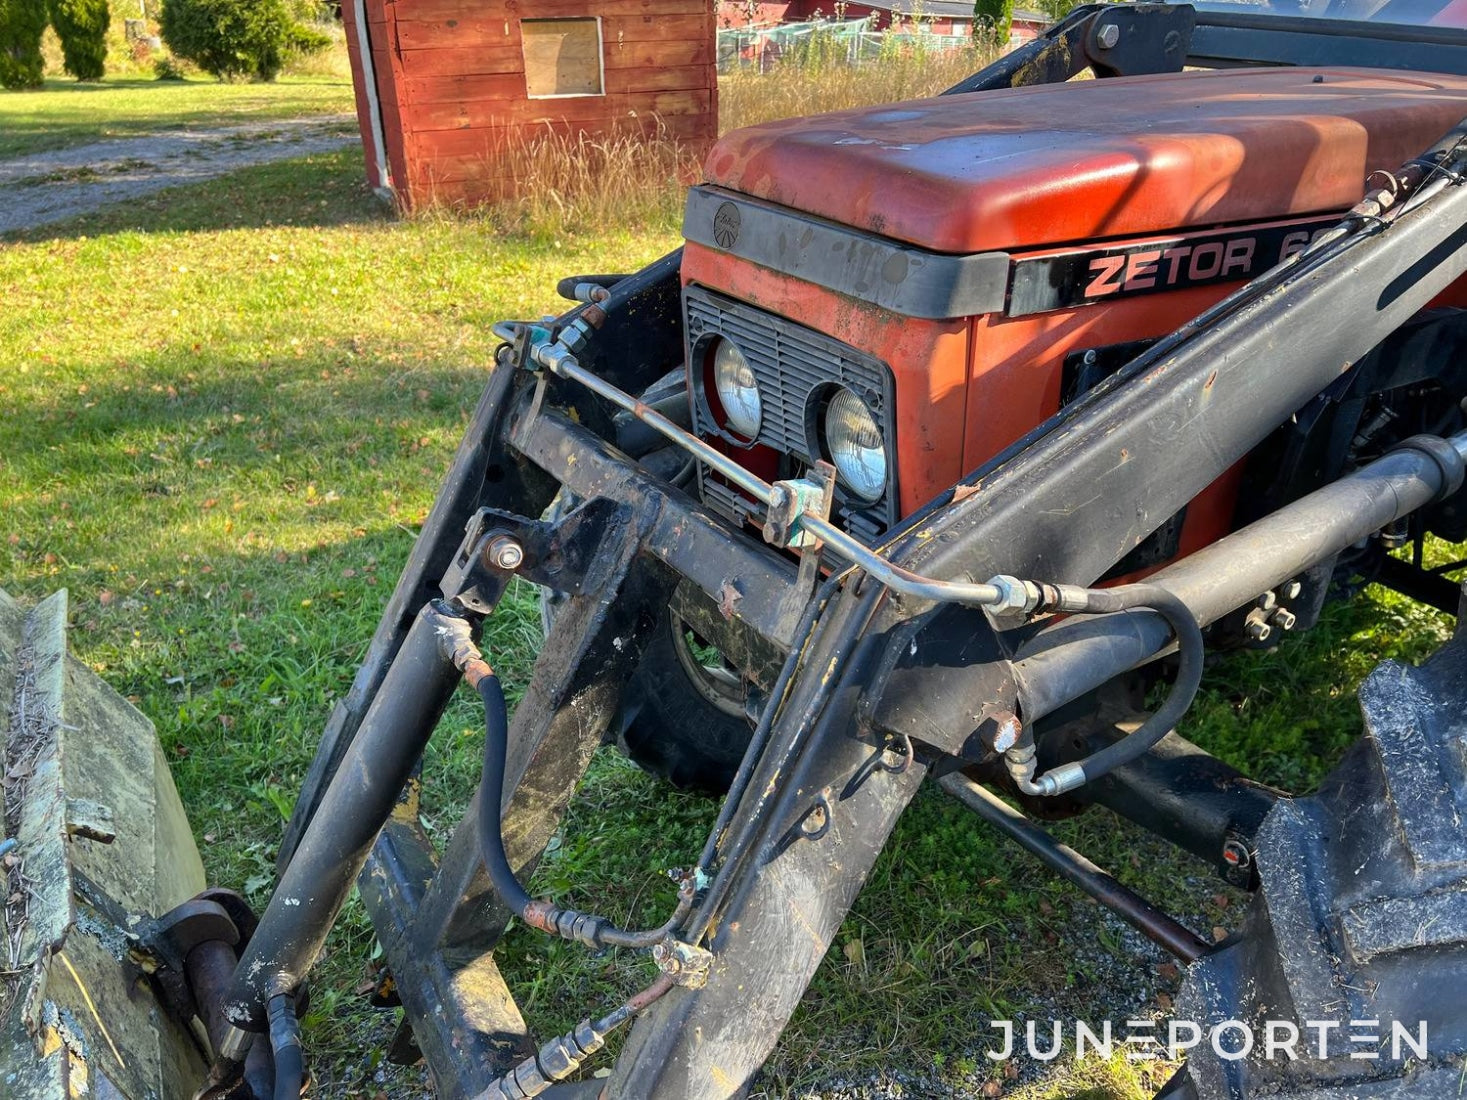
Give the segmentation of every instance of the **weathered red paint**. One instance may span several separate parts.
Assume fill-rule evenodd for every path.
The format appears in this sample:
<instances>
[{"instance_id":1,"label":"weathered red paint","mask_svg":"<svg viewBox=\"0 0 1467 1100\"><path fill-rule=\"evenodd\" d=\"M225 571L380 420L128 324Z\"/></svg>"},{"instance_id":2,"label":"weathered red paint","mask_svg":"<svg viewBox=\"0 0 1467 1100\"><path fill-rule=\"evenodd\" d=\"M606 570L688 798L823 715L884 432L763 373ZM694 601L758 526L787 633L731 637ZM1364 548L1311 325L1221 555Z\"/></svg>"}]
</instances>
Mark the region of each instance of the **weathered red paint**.
<instances>
[{"instance_id":1,"label":"weathered red paint","mask_svg":"<svg viewBox=\"0 0 1467 1100\"><path fill-rule=\"evenodd\" d=\"M1467 112L1467 78L1294 68L1187 73L1034 87L938 98L774 123L733 132L719 141L706 163L711 183L941 252L965 253L1117 238L1339 210L1358 200L1366 173L1382 166L1398 166L1441 136Z\"/></svg>"},{"instance_id":2,"label":"weathered red paint","mask_svg":"<svg viewBox=\"0 0 1467 1100\"><path fill-rule=\"evenodd\" d=\"M512 195L533 174L523 162L527 143L546 134L630 134L674 138L698 153L710 146L717 133L716 31L712 0L401 0L365 0L366 25L393 189L407 208L435 201L467 205ZM600 18L605 94L529 99L520 27L522 19L592 17ZM370 183L378 187L377 159L355 3L342 4Z\"/></svg>"},{"instance_id":3,"label":"weathered red paint","mask_svg":"<svg viewBox=\"0 0 1467 1100\"><path fill-rule=\"evenodd\" d=\"M1425 149L1467 113L1467 79L1293 69L1215 72L1066 84L934 99L751 128L723 138L708 159L707 178L721 186L942 253L1007 251L1015 262L1085 249L1136 247L1141 258L1094 270L1094 301L1019 318L997 313L944 323L906 318L692 243L685 250L683 277L834 336L887 362L896 381L896 457L903 513L910 512L1045 420L1059 408L1064 360L1071 352L1164 335L1240 285L1236 279L1188 287L1170 273L1189 232L1214 236L1230 225L1219 252L1239 264L1255 226L1314 222L1358 202L1371 170L1396 167ZM1191 553L1231 528L1239 471L1233 470L1204 492L1189 509L1181 549ZM1128 279L1161 281L1159 291L1129 298L1114 291ZM1467 285L1458 284L1442 301L1467 306Z\"/></svg>"}]
</instances>

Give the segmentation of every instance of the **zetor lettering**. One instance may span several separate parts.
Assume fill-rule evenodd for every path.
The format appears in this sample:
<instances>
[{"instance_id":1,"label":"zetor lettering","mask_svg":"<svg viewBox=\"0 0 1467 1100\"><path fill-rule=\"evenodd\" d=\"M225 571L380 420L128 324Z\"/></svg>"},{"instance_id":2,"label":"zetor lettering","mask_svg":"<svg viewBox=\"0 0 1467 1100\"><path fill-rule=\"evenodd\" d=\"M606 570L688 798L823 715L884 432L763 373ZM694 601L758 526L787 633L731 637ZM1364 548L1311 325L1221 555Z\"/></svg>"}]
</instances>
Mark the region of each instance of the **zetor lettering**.
<instances>
[{"instance_id":1,"label":"zetor lettering","mask_svg":"<svg viewBox=\"0 0 1467 1100\"><path fill-rule=\"evenodd\" d=\"M1258 235L1194 244L1178 244L1092 258L1089 264L1089 280L1083 293L1087 299L1117 294L1236 278L1245 278L1252 274L1262 251ZM1268 258L1262 266L1271 266L1303 249L1316 233L1297 229L1284 237L1277 255Z\"/></svg>"}]
</instances>

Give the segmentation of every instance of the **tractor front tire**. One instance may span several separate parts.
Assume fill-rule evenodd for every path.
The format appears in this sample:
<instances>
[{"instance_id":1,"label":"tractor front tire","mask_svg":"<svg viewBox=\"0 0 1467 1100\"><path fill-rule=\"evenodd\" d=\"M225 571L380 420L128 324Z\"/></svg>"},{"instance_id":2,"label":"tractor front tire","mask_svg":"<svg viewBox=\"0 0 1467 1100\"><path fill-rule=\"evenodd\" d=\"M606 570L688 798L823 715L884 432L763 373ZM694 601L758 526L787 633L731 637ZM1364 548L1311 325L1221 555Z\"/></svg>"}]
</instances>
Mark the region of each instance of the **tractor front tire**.
<instances>
[{"instance_id":1,"label":"tractor front tire","mask_svg":"<svg viewBox=\"0 0 1467 1100\"><path fill-rule=\"evenodd\" d=\"M640 665L627 687L619 713L609 727L608 738L640 768L681 788L720 795L727 791L750 741L753 730L747 717L747 687L739 677L713 663L705 666L696 655L696 643L687 637L685 625L669 610L649 641ZM542 592L542 621L547 635L556 613L557 596Z\"/></svg>"},{"instance_id":2,"label":"tractor front tire","mask_svg":"<svg viewBox=\"0 0 1467 1100\"><path fill-rule=\"evenodd\" d=\"M751 739L752 730L745 711L745 688L723 668L702 666L681 622L670 611L649 643L631 688L618 739L620 749L643 769L682 788L721 794L727 791Z\"/></svg>"}]
</instances>

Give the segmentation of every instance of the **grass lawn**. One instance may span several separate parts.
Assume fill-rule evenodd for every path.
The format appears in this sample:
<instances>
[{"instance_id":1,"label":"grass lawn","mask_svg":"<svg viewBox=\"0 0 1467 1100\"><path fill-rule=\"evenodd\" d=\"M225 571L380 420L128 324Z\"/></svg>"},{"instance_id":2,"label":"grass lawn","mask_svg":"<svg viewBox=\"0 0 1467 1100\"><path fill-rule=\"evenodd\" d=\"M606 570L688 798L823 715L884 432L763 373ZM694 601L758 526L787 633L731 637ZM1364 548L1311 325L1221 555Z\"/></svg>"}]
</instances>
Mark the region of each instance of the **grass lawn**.
<instances>
[{"instance_id":1,"label":"grass lawn","mask_svg":"<svg viewBox=\"0 0 1467 1100\"><path fill-rule=\"evenodd\" d=\"M72 595L74 649L157 723L213 879L266 900L274 845L333 699L345 690L485 377L493 320L554 310L553 282L569 272L631 269L677 244L671 222L596 237L514 236L483 220L389 220L362 185L359 152L262 167L0 246L0 517L0 585L27 602L64 585ZM997 1070L984 1058L990 1017L1099 1017L1165 1011L1178 975L1136 937L931 791L904 818L763 1079L763 1094L784 1097L835 1077L858 1082L895 1067L973 1089ZM1266 782L1306 791L1359 732L1353 688L1381 656L1420 659L1445 635L1445 621L1374 590L1354 605L1332 608L1325 627L1271 652L1233 657L1215 666L1185 732ZM538 876L536 889L618 919L649 919L671 900L663 870L690 861L717 806L710 800L671 791L603 752ZM412 1095L416 1073L377 1076L380 1050L394 1023L354 992L370 968L371 934L354 902L328 945L306 1030L324 1097ZM1237 925L1242 901L1200 866L1097 811L1058 827L1059 835L1201 930ZM515 929L501 948L502 964L537 1030L545 1036L646 979L642 966ZM427 759L429 825L445 831L473 787L480 743L479 712L465 693L445 719ZM1031 1066L1001 1086L1014 1097L1147 1096L1165 1070L1117 1061L1071 1069ZM520 590L494 616L486 647L514 690L521 690L540 635L533 596Z\"/></svg>"},{"instance_id":2,"label":"grass lawn","mask_svg":"<svg viewBox=\"0 0 1467 1100\"><path fill-rule=\"evenodd\" d=\"M22 92L0 91L0 158L44 152L111 138L127 137L189 127L219 127L329 114L347 114L354 110L350 79L287 76L272 84L222 84L208 77L179 81L113 78L96 84L82 84L69 80L49 80L41 90Z\"/></svg>"}]
</instances>

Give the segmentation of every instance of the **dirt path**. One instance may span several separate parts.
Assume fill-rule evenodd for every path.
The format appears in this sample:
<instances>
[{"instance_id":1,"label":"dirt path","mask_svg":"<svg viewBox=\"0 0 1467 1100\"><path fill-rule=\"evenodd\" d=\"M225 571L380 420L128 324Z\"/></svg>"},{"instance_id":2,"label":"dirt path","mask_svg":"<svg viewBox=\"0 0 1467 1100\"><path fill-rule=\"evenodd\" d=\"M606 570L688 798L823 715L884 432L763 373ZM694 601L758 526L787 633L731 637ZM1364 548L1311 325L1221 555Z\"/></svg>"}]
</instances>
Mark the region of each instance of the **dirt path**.
<instances>
[{"instance_id":1,"label":"dirt path","mask_svg":"<svg viewBox=\"0 0 1467 1100\"><path fill-rule=\"evenodd\" d=\"M243 167L342 148L360 141L353 115L332 115L221 128L184 130L104 141L73 148L0 160L0 233L38 227L92 212L106 205L138 198L169 187L200 182Z\"/></svg>"}]
</instances>

